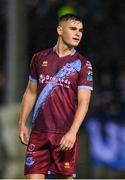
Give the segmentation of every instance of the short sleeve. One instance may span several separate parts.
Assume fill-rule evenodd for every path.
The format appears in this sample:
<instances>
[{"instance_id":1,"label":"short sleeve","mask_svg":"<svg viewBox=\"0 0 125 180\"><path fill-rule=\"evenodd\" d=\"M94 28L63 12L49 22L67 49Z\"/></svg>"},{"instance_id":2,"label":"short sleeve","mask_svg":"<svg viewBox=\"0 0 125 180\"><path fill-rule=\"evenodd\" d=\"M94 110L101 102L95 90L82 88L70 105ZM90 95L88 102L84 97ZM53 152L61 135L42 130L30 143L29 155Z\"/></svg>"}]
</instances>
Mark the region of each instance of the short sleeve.
<instances>
[{"instance_id":1,"label":"short sleeve","mask_svg":"<svg viewBox=\"0 0 125 180\"><path fill-rule=\"evenodd\" d=\"M37 70L36 66L37 68L36 63L36 59L37 61L36 57L36 53L32 58L30 66L29 79L30 80L37 83L38 79Z\"/></svg>"},{"instance_id":2,"label":"short sleeve","mask_svg":"<svg viewBox=\"0 0 125 180\"><path fill-rule=\"evenodd\" d=\"M90 61L87 60L86 62L82 64L81 69L79 73L78 86L78 91L80 89L84 89L93 90L93 71L92 66L90 62Z\"/></svg>"}]
</instances>

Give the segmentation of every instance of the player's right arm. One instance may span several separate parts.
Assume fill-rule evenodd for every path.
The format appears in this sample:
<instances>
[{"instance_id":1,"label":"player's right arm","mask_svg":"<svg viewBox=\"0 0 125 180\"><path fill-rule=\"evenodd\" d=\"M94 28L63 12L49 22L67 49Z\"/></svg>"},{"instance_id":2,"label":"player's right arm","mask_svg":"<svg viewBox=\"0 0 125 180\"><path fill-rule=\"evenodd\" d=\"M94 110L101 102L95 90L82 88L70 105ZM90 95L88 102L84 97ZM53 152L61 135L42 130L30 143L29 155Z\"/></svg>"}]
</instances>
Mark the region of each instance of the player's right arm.
<instances>
[{"instance_id":1,"label":"player's right arm","mask_svg":"<svg viewBox=\"0 0 125 180\"><path fill-rule=\"evenodd\" d=\"M26 128L26 123L29 115L36 101L37 93L37 83L33 82L29 80L25 93L24 93L21 105L20 115L19 122L19 137L22 143L26 145L28 144L29 136L29 132L27 126Z\"/></svg>"}]
</instances>

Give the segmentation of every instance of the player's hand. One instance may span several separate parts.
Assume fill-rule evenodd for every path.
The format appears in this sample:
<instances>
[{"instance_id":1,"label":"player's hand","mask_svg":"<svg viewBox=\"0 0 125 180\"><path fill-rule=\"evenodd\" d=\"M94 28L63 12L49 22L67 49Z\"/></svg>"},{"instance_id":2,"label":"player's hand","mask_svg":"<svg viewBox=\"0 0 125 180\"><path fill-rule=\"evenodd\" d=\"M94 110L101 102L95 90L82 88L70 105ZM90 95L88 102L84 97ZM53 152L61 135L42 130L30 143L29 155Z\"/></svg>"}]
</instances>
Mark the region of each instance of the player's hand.
<instances>
[{"instance_id":1,"label":"player's hand","mask_svg":"<svg viewBox=\"0 0 125 180\"><path fill-rule=\"evenodd\" d=\"M27 145L29 140L29 132L28 128L24 125L19 125L19 137L21 141L21 143L24 143L22 144Z\"/></svg>"},{"instance_id":2,"label":"player's hand","mask_svg":"<svg viewBox=\"0 0 125 180\"><path fill-rule=\"evenodd\" d=\"M69 132L66 133L62 138L60 142L60 149L63 150L71 150L73 147L76 140L76 134L74 134L74 133L69 131Z\"/></svg>"}]
</instances>

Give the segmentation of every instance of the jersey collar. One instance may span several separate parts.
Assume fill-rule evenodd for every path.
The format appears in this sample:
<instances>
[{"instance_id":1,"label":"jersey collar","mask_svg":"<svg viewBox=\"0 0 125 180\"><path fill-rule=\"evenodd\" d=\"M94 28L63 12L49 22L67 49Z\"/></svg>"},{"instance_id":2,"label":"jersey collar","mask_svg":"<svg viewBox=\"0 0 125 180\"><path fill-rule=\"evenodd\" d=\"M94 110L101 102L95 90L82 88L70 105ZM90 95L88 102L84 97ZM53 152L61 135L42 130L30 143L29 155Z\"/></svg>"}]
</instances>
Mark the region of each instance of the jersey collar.
<instances>
[{"instance_id":1,"label":"jersey collar","mask_svg":"<svg viewBox=\"0 0 125 180\"><path fill-rule=\"evenodd\" d=\"M73 56L76 52L75 48L71 53L70 55ZM54 45L53 50L54 53L56 51L56 47Z\"/></svg>"}]
</instances>

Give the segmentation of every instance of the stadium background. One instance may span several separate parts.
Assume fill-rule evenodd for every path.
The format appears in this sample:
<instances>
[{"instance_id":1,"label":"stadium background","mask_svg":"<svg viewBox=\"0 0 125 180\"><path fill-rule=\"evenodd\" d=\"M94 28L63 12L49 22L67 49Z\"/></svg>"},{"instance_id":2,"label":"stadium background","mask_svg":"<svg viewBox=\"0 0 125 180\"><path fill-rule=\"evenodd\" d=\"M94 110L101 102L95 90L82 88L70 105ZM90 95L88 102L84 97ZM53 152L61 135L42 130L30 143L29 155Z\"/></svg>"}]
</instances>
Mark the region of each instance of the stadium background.
<instances>
[{"instance_id":1,"label":"stadium background","mask_svg":"<svg viewBox=\"0 0 125 180\"><path fill-rule=\"evenodd\" d=\"M25 151L25 147L21 145L18 139L18 117L20 104L28 79L28 69L31 58L35 52L55 45L56 38L56 25L58 17L63 14L71 12L80 15L84 20L84 37L78 49L83 54L91 61L94 71L94 90L90 107L89 112L86 118L85 122L81 128L81 144L79 161L78 166L78 178L84 179L91 178L116 178L120 179L125 177L125 55L124 51L125 33L125 0L83 0L0 0L0 178L16 179L23 178L23 165L24 161L23 158Z\"/></svg>"}]
</instances>

